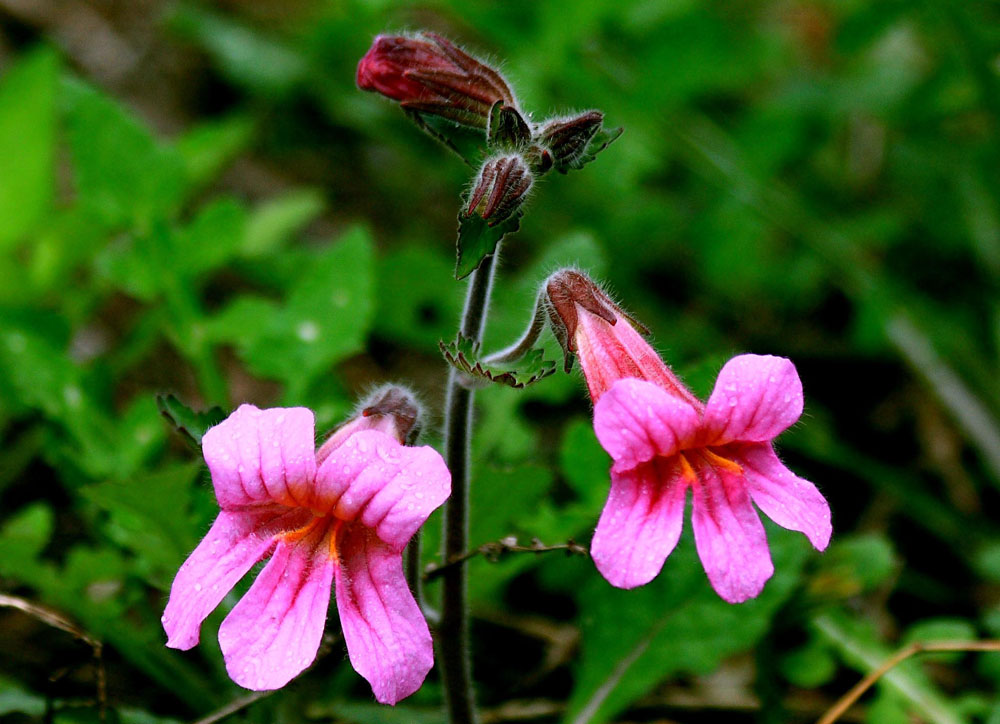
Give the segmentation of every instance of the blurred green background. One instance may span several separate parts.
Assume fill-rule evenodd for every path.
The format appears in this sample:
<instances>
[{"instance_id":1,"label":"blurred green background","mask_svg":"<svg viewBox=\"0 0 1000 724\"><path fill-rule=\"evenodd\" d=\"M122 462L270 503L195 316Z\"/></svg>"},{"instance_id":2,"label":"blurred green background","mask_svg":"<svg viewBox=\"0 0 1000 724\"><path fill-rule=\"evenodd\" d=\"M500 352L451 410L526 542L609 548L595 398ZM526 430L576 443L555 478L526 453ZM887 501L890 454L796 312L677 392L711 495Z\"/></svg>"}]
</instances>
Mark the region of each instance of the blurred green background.
<instances>
[{"instance_id":1,"label":"blurred green background","mask_svg":"<svg viewBox=\"0 0 1000 724\"><path fill-rule=\"evenodd\" d=\"M159 619L172 576L216 513L206 469L157 411L155 394L168 392L195 406L310 405L323 431L343 418L360 392L386 380L408 381L424 396L432 420L426 440L437 445L445 368L436 343L454 336L464 285L453 281L455 213L472 171L412 126L392 103L354 89L355 66L377 32L431 28L500 63L533 118L594 107L626 133L585 170L537 183L520 232L507 241L487 336L489 348L509 343L526 323L538 281L561 264L577 264L608 283L623 304L651 328L655 345L696 392L706 395L722 362L741 351L785 355L797 364L808 400L803 421L778 441L788 466L817 483L834 508L834 543L821 557L797 534L768 527L777 572L758 601L734 607L716 598L701 571L688 530L657 581L632 593L611 589L584 557L518 555L470 564L476 678L485 722L793 722L814 720L860 677L906 641L1000 637L1000 393L1000 134L1000 7L991 2L664 0L544 2L229 0L212 4L138 0L0 0L0 593L47 606L105 644L100 667L89 645L13 607L0 608L0 721L96 722L99 668L106 669L109 722L196 721L247 695L226 678L215 636L223 609L205 623L202 645L188 654L166 649ZM593 437L582 380L561 373L523 391L492 387L478 394L471 544L512 536L552 543L589 539L608 488L607 459ZM1000 724L1000 653L911 660L886 677L846 721ZM441 722L438 678L395 709L378 707L336 643L314 668L283 690L241 709L230 722ZM438 522L433 518L424 540L427 562L435 558Z\"/></svg>"}]
</instances>

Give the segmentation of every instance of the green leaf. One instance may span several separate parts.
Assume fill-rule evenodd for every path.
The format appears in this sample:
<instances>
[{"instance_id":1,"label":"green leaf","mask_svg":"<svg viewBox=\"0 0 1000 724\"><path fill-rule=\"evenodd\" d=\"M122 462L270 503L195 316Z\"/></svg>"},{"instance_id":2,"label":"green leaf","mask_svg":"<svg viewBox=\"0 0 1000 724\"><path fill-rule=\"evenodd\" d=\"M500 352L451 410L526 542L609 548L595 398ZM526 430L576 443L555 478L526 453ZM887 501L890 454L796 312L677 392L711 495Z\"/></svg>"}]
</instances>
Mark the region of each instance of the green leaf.
<instances>
[{"instance_id":1,"label":"green leaf","mask_svg":"<svg viewBox=\"0 0 1000 724\"><path fill-rule=\"evenodd\" d=\"M523 210L519 208L509 217L499 224L492 227L478 214L465 215L464 210L459 212L459 227L457 241L457 258L455 274L456 279L462 279L477 269L485 258L495 253L497 246L506 234L515 232L519 229L520 219L523 215Z\"/></svg>"},{"instance_id":2,"label":"green leaf","mask_svg":"<svg viewBox=\"0 0 1000 724\"><path fill-rule=\"evenodd\" d=\"M820 598L849 597L874 589L888 579L898 567L899 563L892 544L883 535L872 533L838 537L818 564L818 570L810 580L810 592Z\"/></svg>"},{"instance_id":3,"label":"green leaf","mask_svg":"<svg viewBox=\"0 0 1000 724\"><path fill-rule=\"evenodd\" d=\"M186 183L184 162L176 150L159 143L142 123L114 101L89 86L76 81L63 83L63 91L69 106L68 122L77 197L80 203L97 213L108 225L115 226L133 223L146 228L153 219L165 217L175 212L182 199Z\"/></svg>"},{"instance_id":4,"label":"green leaf","mask_svg":"<svg viewBox=\"0 0 1000 724\"><path fill-rule=\"evenodd\" d=\"M267 97L285 94L301 83L308 75L309 67L305 57L275 38L270 38L262 31L239 23L224 15L214 13L192 4L181 4L175 8L169 18L170 26L182 36L204 48L223 73L236 83Z\"/></svg>"},{"instance_id":5,"label":"green leaf","mask_svg":"<svg viewBox=\"0 0 1000 724\"><path fill-rule=\"evenodd\" d=\"M47 503L35 503L20 510L6 522L0 530L0 574L10 577L19 565L28 565L40 554L51 538L54 526L54 513Z\"/></svg>"},{"instance_id":6,"label":"green leaf","mask_svg":"<svg viewBox=\"0 0 1000 724\"><path fill-rule=\"evenodd\" d=\"M42 48L24 57L0 79L0 192L0 250L17 242L32 229L51 205L55 187L56 95L59 61L53 49Z\"/></svg>"},{"instance_id":7,"label":"green leaf","mask_svg":"<svg viewBox=\"0 0 1000 724\"><path fill-rule=\"evenodd\" d=\"M242 115L232 115L227 117L202 123L188 131L175 141L175 147L181 159L189 185L201 186L210 181L221 172L223 168L248 146L253 137L255 126L253 119Z\"/></svg>"},{"instance_id":8,"label":"green leaf","mask_svg":"<svg viewBox=\"0 0 1000 724\"><path fill-rule=\"evenodd\" d=\"M420 348L437 350L439 340L452 336L462 308L461 285L454 284L452 259L440 248L412 243L387 252L379 260L378 278L384 289L393 289L393 294L379 294L379 306L375 321L379 334Z\"/></svg>"},{"instance_id":9,"label":"green leaf","mask_svg":"<svg viewBox=\"0 0 1000 724\"><path fill-rule=\"evenodd\" d=\"M20 687L12 680L0 677L0 715L6 715L15 712L24 714L41 719L47 707L46 698L32 693Z\"/></svg>"},{"instance_id":10,"label":"green leaf","mask_svg":"<svg viewBox=\"0 0 1000 724\"><path fill-rule=\"evenodd\" d=\"M311 189L293 190L279 197L271 199L256 207L251 213L242 246L242 253L249 257L261 256L275 251L285 244L298 232L322 213L325 206L325 200L319 191Z\"/></svg>"},{"instance_id":11,"label":"green leaf","mask_svg":"<svg viewBox=\"0 0 1000 724\"><path fill-rule=\"evenodd\" d=\"M624 131L624 127L620 127L612 129L600 129L591 140L584 151L567 164L568 167L574 169L581 169L588 163L594 161L599 153L605 149L609 145L620 137Z\"/></svg>"},{"instance_id":12,"label":"green leaf","mask_svg":"<svg viewBox=\"0 0 1000 724\"><path fill-rule=\"evenodd\" d=\"M554 373L556 369L556 362L544 359L544 351L540 349L531 349L521 358L512 364L517 366L491 364L480 359L480 346L469 338L459 335L455 341L449 343L439 342L439 346L444 357L453 367L474 378L519 389L532 384Z\"/></svg>"},{"instance_id":13,"label":"green leaf","mask_svg":"<svg viewBox=\"0 0 1000 724\"><path fill-rule=\"evenodd\" d=\"M313 376L327 369L336 362L362 349L371 325L374 308L374 250L369 234L361 228L356 228L313 259L291 290L286 303L266 319L261 319L246 332L243 348L244 357L257 373L283 380L299 391L307 386Z\"/></svg>"},{"instance_id":14,"label":"green leaf","mask_svg":"<svg viewBox=\"0 0 1000 724\"><path fill-rule=\"evenodd\" d=\"M404 109L407 115L417 126L458 155L469 167L478 168L486 154L487 142L485 131L481 129L472 128L435 115L422 113L409 109Z\"/></svg>"},{"instance_id":15,"label":"green leaf","mask_svg":"<svg viewBox=\"0 0 1000 724\"><path fill-rule=\"evenodd\" d=\"M233 198L223 197L201 208L190 224L175 233L173 237L173 252L176 256L178 270L189 275L196 275L221 267L235 256L244 242L247 225L247 213L243 206Z\"/></svg>"},{"instance_id":16,"label":"green leaf","mask_svg":"<svg viewBox=\"0 0 1000 724\"><path fill-rule=\"evenodd\" d=\"M124 481L109 481L82 488L81 494L110 515L105 527L111 539L137 556L132 568L147 580L163 589L167 588L178 568L197 541L197 533L187 513L193 481L202 467L196 463L174 465Z\"/></svg>"},{"instance_id":17,"label":"green leaf","mask_svg":"<svg viewBox=\"0 0 1000 724\"><path fill-rule=\"evenodd\" d=\"M203 412L195 411L183 403L172 394L156 396L156 404L162 415L173 425L175 429L191 443L196 449L200 449L201 440L205 432L211 427L221 422L226 416L225 410L217 406Z\"/></svg>"},{"instance_id":18,"label":"green leaf","mask_svg":"<svg viewBox=\"0 0 1000 724\"><path fill-rule=\"evenodd\" d=\"M575 685L564 721L568 724L607 722L669 675L681 672L701 674L713 671L724 658L752 648L767 631L772 618L794 588L805 557L806 547L801 537L768 526L771 552L776 572L757 599L738 605L726 603L709 587L690 536L685 535L658 577L648 585L629 591L615 589L595 574L580 595L582 647Z\"/></svg>"}]
</instances>

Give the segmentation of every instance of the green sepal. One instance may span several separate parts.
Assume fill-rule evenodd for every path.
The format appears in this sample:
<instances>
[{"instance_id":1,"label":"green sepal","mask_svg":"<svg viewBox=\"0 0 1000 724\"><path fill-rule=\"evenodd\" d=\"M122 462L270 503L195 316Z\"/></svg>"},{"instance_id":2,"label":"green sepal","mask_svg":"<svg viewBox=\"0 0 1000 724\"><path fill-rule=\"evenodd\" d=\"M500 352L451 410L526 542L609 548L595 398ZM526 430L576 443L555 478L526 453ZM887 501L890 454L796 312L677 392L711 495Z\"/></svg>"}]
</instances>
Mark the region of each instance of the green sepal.
<instances>
[{"instance_id":1,"label":"green sepal","mask_svg":"<svg viewBox=\"0 0 1000 724\"><path fill-rule=\"evenodd\" d=\"M519 112L512 106L505 104L503 100L499 100L492 106L489 117L487 135L487 143L491 149L506 151L511 150L518 150L530 142L531 138L531 131L528 125Z\"/></svg>"},{"instance_id":2,"label":"green sepal","mask_svg":"<svg viewBox=\"0 0 1000 724\"><path fill-rule=\"evenodd\" d=\"M226 418L226 413L221 407L215 406L204 412L197 412L183 403L173 394L164 395L159 393L156 397L157 406L161 413L187 441L197 449L200 449L203 435L210 428Z\"/></svg>"},{"instance_id":3,"label":"green sepal","mask_svg":"<svg viewBox=\"0 0 1000 724\"><path fill-rule=\"evenodd\" d=\"M467 215L463 209L458 216L459 224L457 242L457 257L455 275L456 279L462 279L477 269L485 258L495 253L498 244L506 234L515 232L519 229L520 219L523 214L522 209L517 209L513 214L502 222L492 227L478 214Z\"/></svg>"},{"instance_id":4,"label":"green sepal","mask_svg":"<svg viewBox=\"0 0 1000 724\"><path fill-rule=\"evenodd\" d=\"M565 166L572 169L581 169L588 163L594 160L600 152L622 135L624 131L624 127L619 127L612 129L602 129L597 132L588 144L586 149L578 156L567 163ZM562 173L566 173L565 167L558 167Z\"/></svg>"},{"instance_id":5,"label":"green sepal","mask_svg":"<svg viewBox=\"0 0 1000 724\"><path fill-rule=\"evenodd\" d=\"M480 345L467 337L460 335L454 341L447 343L440 341L439 346L445 359L459 371L475 379L490 383L502 384L519 390L555 373L557 362L544 359L544 350L537 348L531 349L520 358L513 363L491 364L480 359Z\"/></svg>"},{"instance_id":6,"label":"green sepal","mask_svg":"<svg viewBox=\"0 0 1000 724\"><path fill-rule=\"evenodd\" d=\"M455 153L470 167L478 168L484 158L486 149L486 135L483 129L470 127L433 114L425 113L413 109L403 108L406 115L420 128Z\"/></svg>"}]
</instances>

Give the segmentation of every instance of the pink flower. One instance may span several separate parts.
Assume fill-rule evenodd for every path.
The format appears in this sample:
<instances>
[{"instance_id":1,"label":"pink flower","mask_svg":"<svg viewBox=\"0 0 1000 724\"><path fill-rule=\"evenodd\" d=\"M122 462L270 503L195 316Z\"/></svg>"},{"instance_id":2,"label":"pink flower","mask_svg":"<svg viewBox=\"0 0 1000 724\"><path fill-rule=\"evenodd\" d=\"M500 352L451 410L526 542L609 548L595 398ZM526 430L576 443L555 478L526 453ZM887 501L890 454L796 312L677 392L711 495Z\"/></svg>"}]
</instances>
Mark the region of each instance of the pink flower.
<instances>
[{"instance_id":1,"label":"pink flower","mask_svg":"<svg viewBox=\"0 0 1000 724\"><path fill-rule=\"evenodd\" d=\"M450 493L450 475L440 455L430 447L406 447L401 445L414 421L377 405L340 429L317 453L314 444L314 415L306 408L261 409L244 404L225 420L205 433L202 444L221 511L210 530L177 573L162 620L170 648L189 649L198 643L200 624L234 586L260 559L271 557L250 588L220 625L219 640L229 674L237 684L256 691L282 687L314 661L323 634L332 586L336 586L336 601L350 662L369 681L378 702L393 704L417 690L434 662L429 628L404 579L401 552L413 534ZM393 401L391 389L380 402Z\"/></svg>"},{"instance_id":2,"label":"pink flower","mask_svg":"<svg viewBox=\"0 0 1000 724\"><path fill-rule=\"evenodd\" d=\"M425 32L416 37L378 35L358 66L356 81L360 89L374 91L400 102L404 108L441 116L461 124L481 128L486 128L491 108L498 100L517 108L513 93L499 72L468 55L444 38L433 33Z\"/></svg>"},{"instance_id":3,"label":"pink flower","mask_svg":"<svg viewBox=\"0 0 1000 724\"><path fill-rule=\"evenodd\" d=\"M831 536L830 507L814 485L790 472L775 455L771 440L798 420L803 408L802 386L793 364L784 358L743 354L732 359L722 368L708 402L703 404L684 387L629 322L624 312L584 275L566 269L550 277L546 289L550 316L566 349L578 354L594 404L594 428L599 441L612 458L611 491L592 540L591 553L599 572L614 586L631 589L653 580L680 538L688 489L692 491L692 521L697 551L713 588L724 599L735 604L757 596L773 573L766 534L754 505L781 526L804 533L816 549L825 550Z\"/></svg>"}]
</instances>

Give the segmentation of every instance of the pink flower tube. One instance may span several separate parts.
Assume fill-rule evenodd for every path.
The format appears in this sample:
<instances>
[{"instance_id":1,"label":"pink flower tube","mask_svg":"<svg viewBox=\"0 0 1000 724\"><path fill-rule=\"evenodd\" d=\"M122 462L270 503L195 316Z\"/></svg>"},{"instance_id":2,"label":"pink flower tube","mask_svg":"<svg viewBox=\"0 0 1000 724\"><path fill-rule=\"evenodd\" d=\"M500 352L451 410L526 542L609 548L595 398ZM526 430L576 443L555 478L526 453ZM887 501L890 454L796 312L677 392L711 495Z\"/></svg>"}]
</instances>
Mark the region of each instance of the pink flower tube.
<instances>
[{"instance_id":1,"label":"pink flower tube","mask_svg":"<svg viewBox=\"0 0 1000 724\"><path fill-rule=\"evenodd\" d=\"M376 700L391 705L418 690L434 661L429 628L404 578L401 553L408 540L450 493L450 475L440 455L430 447L407 447L402 444L413 422L372 407L340 429L316 455L313 412L304 408L261 409L244 404L225 420L205 433L202 444L221 511L207 535L182 565L173 583L162 621L171 648L189 649L198 643L200 624L256 562L271 557L250 588L221 624L218 637L230 677L241 686L255 690L279 689L313 662L322 639L332 587L351 664L371 684Z\"/></svg>"},{"instance_id":2,"label":"pink flower tube","mask_svg":"<svg viewBox=\"0 0 1000 724\"><path fill-rule=\"evenodd\" d=\"M712 587L725 600L735 604L757 596L774 571L763 526L754 505L780 526L804 533L817 550L825 550L832 533L830 507L815 486L786 469L773 450L772 440L800 418L803 407L802 385L793 364L785 358L741 354L723 366L708 402L703 404L686 389L631 324L629 317L588 278L576 271L563 270L550 277L545 288L550 317L565 348L578 355L594 405L594 429L600 443L612 457L611 490L592 540L591 553L599 572L615 587L631 588L651 582L680 538L688 489L692 494L692 522L697 550Z\"/></svg>"}]
</instances>

